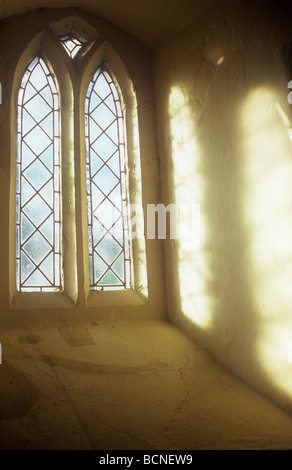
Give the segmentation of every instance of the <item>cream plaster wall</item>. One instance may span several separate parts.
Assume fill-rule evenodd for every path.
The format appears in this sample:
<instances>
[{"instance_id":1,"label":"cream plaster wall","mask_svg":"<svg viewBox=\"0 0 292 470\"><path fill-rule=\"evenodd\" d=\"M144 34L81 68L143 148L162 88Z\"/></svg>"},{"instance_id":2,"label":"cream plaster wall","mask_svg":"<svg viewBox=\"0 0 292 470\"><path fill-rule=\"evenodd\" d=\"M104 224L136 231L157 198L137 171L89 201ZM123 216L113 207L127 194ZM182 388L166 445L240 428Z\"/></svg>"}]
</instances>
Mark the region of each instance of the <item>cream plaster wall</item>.
<instances>
[{"instance_id":1,"label":"cream plaster wall","mask_svg":"<svg viewBox=\"0 0 292 470\"><path fill-rule=\"evenodd\" d=\"M292 408L291 316L292 296L292 175L291 108L287 101L287 89L288 77L283 65L282 49L292 38L292 31L289 22L291 15L285 8L285 2L238 2L224 2L195 19L193 24L171 38L156 51L154 59L163 202L200 206L200 244L192 249L188 240L168 240L165 244L168 313L171 320L202 345L217 359L258 390L286 408Z\"/></svg>"}]
</instances>

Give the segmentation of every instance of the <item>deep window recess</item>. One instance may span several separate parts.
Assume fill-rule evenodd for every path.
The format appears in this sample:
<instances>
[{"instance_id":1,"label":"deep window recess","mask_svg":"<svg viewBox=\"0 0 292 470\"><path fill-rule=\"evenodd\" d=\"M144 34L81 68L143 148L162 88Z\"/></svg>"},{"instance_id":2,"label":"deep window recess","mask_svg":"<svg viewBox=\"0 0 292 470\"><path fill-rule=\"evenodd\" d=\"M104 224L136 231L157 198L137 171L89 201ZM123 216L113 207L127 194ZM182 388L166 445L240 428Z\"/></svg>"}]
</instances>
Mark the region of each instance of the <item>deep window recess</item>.
<instances>
[{"instance_id":1,"label":"deep window recess","mask_svg":"<svg viewBox=\"0 0 292 470\"><path fill-rule=\"evenodd\" d=\"M61 255L60 251L61 243L61 227L60 216L61 208L60 185L60 140L59 125L60 117L59 96L55 80L46 61L38 54L30 63L24 73L18 95L18 114L16 200L16 277L18 291L57 291L62 289Z\"/></svg>"},{"instance_id":2,"label":"deep window recess","mask_svg":"<svg viewBox=\"0 0 292 470\"><path fill-rule=\"evenodd\" d=\"M88 228L90 270L90 284L92 290L121 289L130 288L130 253L126 177L124 122L121 101L118 90L106 66L102 63L93 76L89 85L86 96L85 107L86 172L87 178Z\"/></svg>"},{"instance_id":3,"label":"deep window recess","mask_svg":"<svg viewBox=\"0 0 292 470\"><path fill-rule=\"evenodd\" d=\"M83 43L84 45L84 40L83 40L73 33L69 33L59 38L67 53L72 60L77 54L82 47Z\"/></svg>"},{"instance_id":4,"label":"deep window recess","mask_svg":"<svg viewBox=\"0 0 292 470\"><path fill-rule=\"evenodd\" d=\"M130 161L133 156L133 132L126 132L125 125L136 125L136 102L122 64L115 64L113 69L121 80L124 97L117 79L110 69L113 52L109 47L104 53L104 59L89 63L83 59L91 43L74 32L61 34L58 30L60 57L51 56L49 48L39 51L23 69L17 96L17 149L16 172L16 230L16 292L60 292L66 295L50 296L54 302L64 298L74 302L78 296L79 280L85 279L87 301L103 298L89 292L96 291L133 289L138 283L134 270L133 252L137 253L139 245L131 239L129 187L136 206L140 188L134 178L128 180L135 172L128 174L128 144L130 151ZM78 251L76 243L77 207L87 209L82 217L83 229L87 237L87 247L80 243ZM76 108L75 91L82 96L82 116ZM69 86L80 80L81 91ZM64 57L64 49L72 61L72 67ZM78 115L83 126L73 126ZM81 263L81 272L78 278L77 270L78 258ZM133 162L133 168L139 167L138 162ZM39 297L48 299L48 295ZM105 294L104 299L111 298Z\"/></svg>"}]
</instances>

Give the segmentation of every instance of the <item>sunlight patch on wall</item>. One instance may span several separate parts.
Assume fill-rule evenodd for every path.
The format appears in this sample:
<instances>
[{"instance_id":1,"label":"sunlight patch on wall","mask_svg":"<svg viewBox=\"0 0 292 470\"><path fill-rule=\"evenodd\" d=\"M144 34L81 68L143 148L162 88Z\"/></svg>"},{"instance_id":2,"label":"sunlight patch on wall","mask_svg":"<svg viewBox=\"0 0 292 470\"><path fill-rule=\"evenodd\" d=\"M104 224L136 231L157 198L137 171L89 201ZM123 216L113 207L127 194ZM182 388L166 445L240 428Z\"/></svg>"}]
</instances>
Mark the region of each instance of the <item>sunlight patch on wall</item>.
<instances>
[{"instance_id":1,"label":"sunlight patch on wall","mask_svg":"<svg viewBox=\"0 0 292 470\"><path fill-rule=\"evenodd\" d=\"M178 208L181 204L189 206L189 211L179 211L178 226L178 264L180 297L182 312L197 325L203 328L208 327L211 319L211 302L207 290L207 283L209 279L209 270L205 254L206 234L206 225L203 210L204 183L200 171L200 152L195 138L194 127L194 121L188 101L188 97L180 87L172 87L169 97L169 108L172 148L172 162L173 168L172 173L175 202ZM184 237L185 227L190 225L190 221L185 219L191 214L191 207L200 207L197 216L193 217L191 230L193 237L192 241L188 237Z\"/></svg>"},{"instance_id":2,"label":"sunlight patch on wall","mask_svg":"<svg viewBox=\"0 0 292 470\"><path fill-rule=\"evenodd\" d=\"M292 150L287 131L279 117L278 109L272 95L264 89L259 89L252 94L244 107L243 122L245 138L244 151L245 155L244 182L244 216L247 229L247 235L250 241L249 252L252 263L253 274L256 280L256 289L254 293L262 310L264 305L264 316L275 313L279 307L279 303L287 308L291 305L292 297L290 266L292 262Z\"/></svg>"},{"instance_id":3,"label":"sunlight patch on wall","mask_svg":"<svg viewBox=\"0 0 292 470\"><path fill-rule=\"evenodd\" d=\"M261 330L261 335L258 342L258 350L259 358L263 363L265 370L268 371L270 377L272 377L274 383L277 391L281 391L283 394L283 403L286 407L286 398L284 397L292 396L292 324L287 321L284 327L284 322L280 322L276 317L275 320L264 324Z\"/></svg>"},{"instance_id":4,"label":"sunlight patch on wall","mask_svg":"<svg viewBox=\"0 0 292 470\"><path fill-rule=\"evenodd\" d=\"M248 97L243 108L242 120L244 161L243 174L243 214L246 230L248 261L246 267L252 288L251 295L256 307L259 336L257 345L263 367L278 380L282 387L290 390L287 384L291 382L292 367L287 360L288 350L287 334L291 321L292 289L292 164L291 127L290 120L272 94L267 89L259 88Z\"/></svg>"}]
</instances>

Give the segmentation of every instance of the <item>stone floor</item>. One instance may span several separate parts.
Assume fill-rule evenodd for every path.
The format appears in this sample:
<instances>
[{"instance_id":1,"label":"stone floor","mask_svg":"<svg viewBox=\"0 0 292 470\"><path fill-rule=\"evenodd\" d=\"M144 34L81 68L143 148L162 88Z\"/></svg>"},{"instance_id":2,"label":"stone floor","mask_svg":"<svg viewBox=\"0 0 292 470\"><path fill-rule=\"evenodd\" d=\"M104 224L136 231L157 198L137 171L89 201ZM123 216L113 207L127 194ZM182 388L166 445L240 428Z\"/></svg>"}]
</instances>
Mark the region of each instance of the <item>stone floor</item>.
<instances>
[{"instance_id":1,"label":"stone floor","mask_svg":"<svg viewBox=\"0 0 292 470\"><path fill-rule=\"evenodd\" d=\"M1 332L3 362L0 368L0 449L63 449L146 450L275 449L292 449L292 417L247 387L216 363L203 351L190 341L176 327L160 321L130 322L103 322L89 324L23 331L13 330Z\"/></svg>"}]
</instances>

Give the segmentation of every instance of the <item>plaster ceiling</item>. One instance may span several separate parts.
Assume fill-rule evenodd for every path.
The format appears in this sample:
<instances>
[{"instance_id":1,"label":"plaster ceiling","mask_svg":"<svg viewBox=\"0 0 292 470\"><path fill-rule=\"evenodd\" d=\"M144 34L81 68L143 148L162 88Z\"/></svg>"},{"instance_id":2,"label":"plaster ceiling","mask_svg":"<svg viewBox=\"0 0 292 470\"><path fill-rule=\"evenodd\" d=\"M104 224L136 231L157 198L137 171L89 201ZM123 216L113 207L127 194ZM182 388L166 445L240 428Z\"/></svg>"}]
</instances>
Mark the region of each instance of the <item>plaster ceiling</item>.
<instances>
[{"instance_id":1,"label":"plaster ceiling","mask_svg":"<svg viewBox=\"0 0 292 470\"><path fill-rule=\"evenodd\" d=\"M216 0L0 0L0 18L6 18L13 15L23 13L41 8L45 8L78 7L88 11L108 21L131 34L145 44L153 48L168 37L182 29L194 20L201 12L212 4Z\"/></svg>"}]
</instances>

